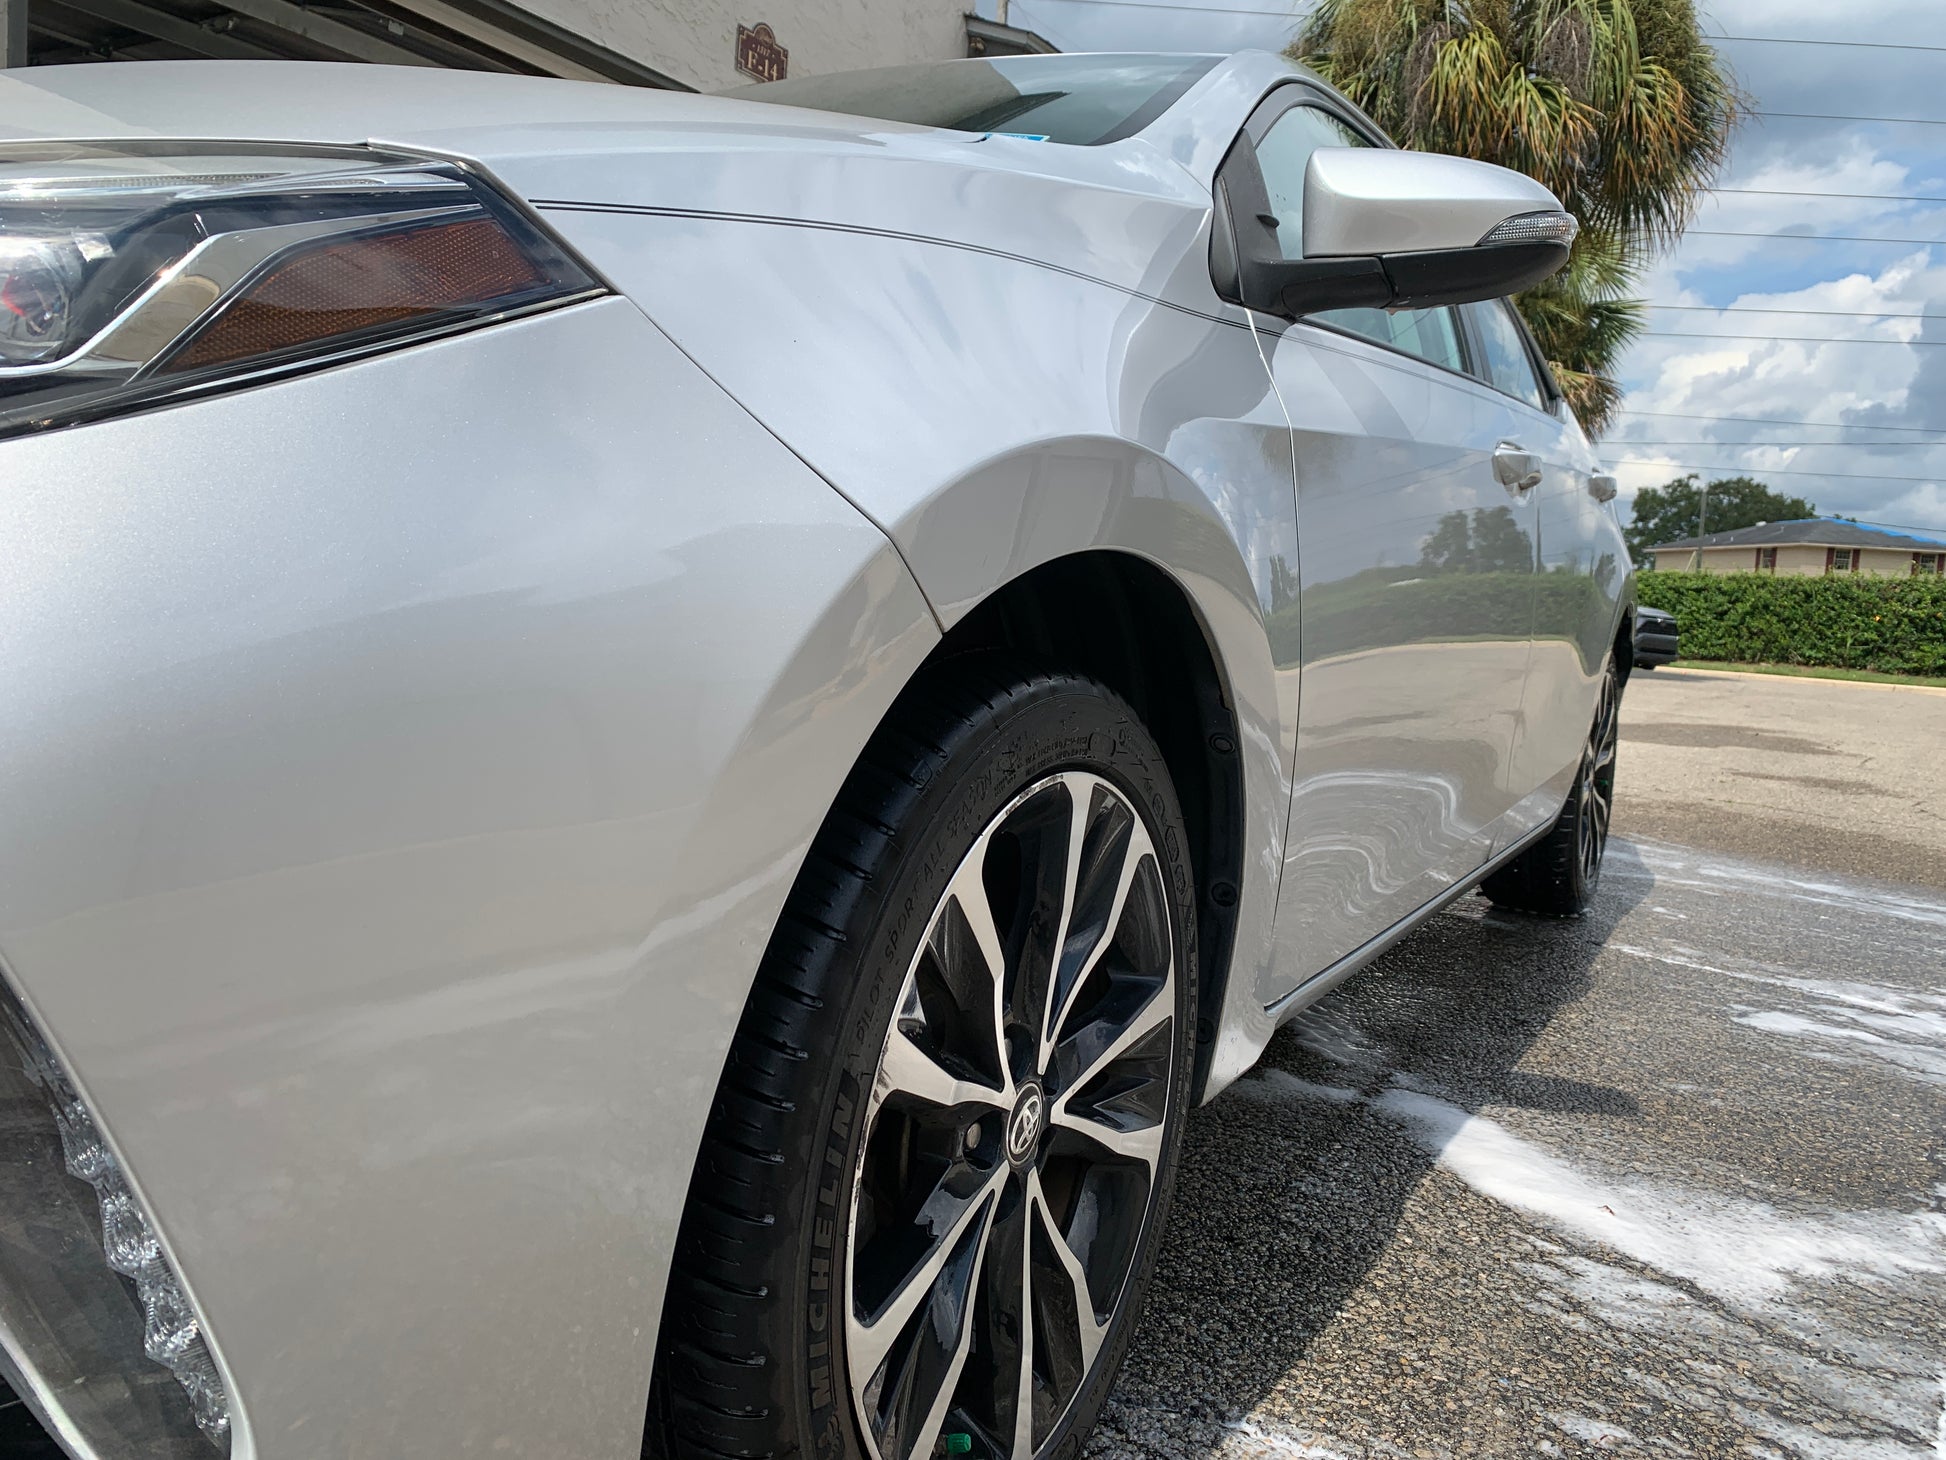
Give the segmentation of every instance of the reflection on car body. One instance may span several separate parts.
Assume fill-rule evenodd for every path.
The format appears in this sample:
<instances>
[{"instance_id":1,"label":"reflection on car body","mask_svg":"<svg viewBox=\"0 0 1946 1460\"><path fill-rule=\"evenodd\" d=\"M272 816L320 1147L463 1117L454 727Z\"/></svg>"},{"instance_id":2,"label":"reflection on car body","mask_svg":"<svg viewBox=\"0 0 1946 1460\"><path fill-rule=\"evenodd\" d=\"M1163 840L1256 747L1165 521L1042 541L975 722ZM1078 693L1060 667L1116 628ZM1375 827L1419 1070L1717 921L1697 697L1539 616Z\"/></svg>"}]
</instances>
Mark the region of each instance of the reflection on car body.
<instances>
[{"instance_id":1,"label":"reflection on car body","mask_svg":"<svg viewBox=\"0 0 1946 1460\"><path fill-rule=\"evenodd\" d=\"M1099 1411L1141 1306L1187 1110L1246 1071L1276 1027L1438 907L1477 885L1508 907L1573 914L1594 890L1613 790L1617 701L1632 653L1632 579L1592 451L1504 297L1560 264L1574 224L1536 183L1474 162L1397 153L1342 97L1279 57L1035 57L793 81L713 99L507 76L216 63L34 69L0 89L0 264L14 308L0 325L0 525L11 559L0 615L0 957L23 1080L7 1090L0 1335L9 1379L75 1456L558 1455L1033 1456L1067 1452Z\"/></svg>"}]
</instances>

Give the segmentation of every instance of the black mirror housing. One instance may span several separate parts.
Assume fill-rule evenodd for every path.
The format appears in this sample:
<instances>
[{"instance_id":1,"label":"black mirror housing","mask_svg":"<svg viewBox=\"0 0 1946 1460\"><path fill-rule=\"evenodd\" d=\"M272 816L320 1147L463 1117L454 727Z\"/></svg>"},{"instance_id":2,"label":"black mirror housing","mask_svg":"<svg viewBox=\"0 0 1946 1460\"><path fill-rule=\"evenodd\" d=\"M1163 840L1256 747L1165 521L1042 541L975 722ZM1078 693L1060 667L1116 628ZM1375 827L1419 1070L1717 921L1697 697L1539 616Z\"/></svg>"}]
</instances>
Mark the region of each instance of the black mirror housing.
<instances>
[{"instance_id":1,"label":"black mirror housing","mask_svg":"<svg viewBox=\"0 0 1946 1460\"><path fill-rule=\"evenodd\" d=\"M1345 308L1429 308L1467 303L1515 294L1549 277L1566 263L1569 249L1565 242L1548 241L1497 244L1349 258L1283 259L1244 258L1239 269L1241 301L1246 307L1290 319Z\"/></svg>"}]
</instances>

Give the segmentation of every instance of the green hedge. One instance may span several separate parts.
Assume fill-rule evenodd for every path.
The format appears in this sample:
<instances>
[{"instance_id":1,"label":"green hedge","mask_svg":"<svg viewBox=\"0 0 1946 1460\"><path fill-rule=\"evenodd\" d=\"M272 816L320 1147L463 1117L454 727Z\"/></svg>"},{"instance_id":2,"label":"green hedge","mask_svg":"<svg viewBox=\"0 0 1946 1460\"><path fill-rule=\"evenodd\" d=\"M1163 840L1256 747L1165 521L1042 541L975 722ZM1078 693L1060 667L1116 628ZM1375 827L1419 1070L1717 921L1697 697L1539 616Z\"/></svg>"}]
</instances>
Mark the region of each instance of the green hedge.
<instances>
[{"instance_id":1,"label":"green hedge","mask_svg":"<svg viewBox=\"0 0 1946 1460\"><path fill-rule=\"evenodd\" d=\"M1272 617L1273 643L1290 617L1303 632L1304 659L1313 661L1393 644L1525 637L1535 623L1547 634L1601 620L1605 610L1600 586L1585 575L1493 572L1443 572L1404 568L1367 570L1352 577L1303 590L1300 610L1285 609Z\"/></svg>"},{"instance_id":2,"label":"green hedge","mask_svg":"<svg viewBox=\"0 0 1946 1460\"><path fill-rule=\"evenodd\" d=\"M1808 577L1775 576L1753 572L1718 574L1650 571L1637 575L1639 602L1676 615L1683 658L1832 667L1896 673L1940 674L1946 671L1946 579L1936 576L1897 578L1855 574Z\"/></svg>"}]
</instances>

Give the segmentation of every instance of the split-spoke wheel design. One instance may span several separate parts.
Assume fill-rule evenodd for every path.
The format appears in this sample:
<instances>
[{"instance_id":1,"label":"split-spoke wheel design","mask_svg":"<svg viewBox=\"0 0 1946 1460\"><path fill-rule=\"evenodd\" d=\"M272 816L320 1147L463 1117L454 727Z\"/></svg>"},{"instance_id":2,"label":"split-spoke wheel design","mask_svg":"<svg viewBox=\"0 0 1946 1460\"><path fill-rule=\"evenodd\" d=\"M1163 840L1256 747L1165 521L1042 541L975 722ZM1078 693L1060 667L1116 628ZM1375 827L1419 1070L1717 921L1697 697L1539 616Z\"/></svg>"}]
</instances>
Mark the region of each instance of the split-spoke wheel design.
<instances>
[{"instance_id":1,"label":"split-spoke wheel design","mask_svg":"<svg viewBox=\"0 0 1946 1460\"><path fill-rule=\"evenodd\" d=\"M747 998L696 1162L666 1300L652 1393L649 1452L678 1460L1076 1460L1114 1380L1154 1268L1188 1102L1198 1001L1195 876L1187 831L1165 757L1147 727L1110 688L1075 672L1031 670L995 654L971 653L942 661L914 682L847 780L802 866Z\"/></svg>"},{"instance_id":2,"label":"split-spoke wheel design","mask_svg":"<svg viewBox=\"0 0 1946 1460\"><path fill-rule=\"evenodd\" d=\"M1576 851L1585 887L1591 892L1597 883L1608 836L1612 811L1618 738L1621 684L1612 667L1603 677L1597 713L1591 730L1577 782Z\"/></svg>"},{"instance_id":3,"label":"split-spoke wheel design","mask_svg":"<svg viewBox=\"0 0 1946 1460\"><path fill-rule=\"evenodd\" d=\"M1025 1460L1038 1455L1091 1375L1145 1239L1177 1071L1176 955L1162 871L1144 818L1112 781L1071 769L1040 779L1007 804L980 835L938 902L900 991L872 1084L854 1177L845 1278L847 1371L860 1428L876 1460L924 1460L940 1452Z\"/></svg>"}]
</instances>

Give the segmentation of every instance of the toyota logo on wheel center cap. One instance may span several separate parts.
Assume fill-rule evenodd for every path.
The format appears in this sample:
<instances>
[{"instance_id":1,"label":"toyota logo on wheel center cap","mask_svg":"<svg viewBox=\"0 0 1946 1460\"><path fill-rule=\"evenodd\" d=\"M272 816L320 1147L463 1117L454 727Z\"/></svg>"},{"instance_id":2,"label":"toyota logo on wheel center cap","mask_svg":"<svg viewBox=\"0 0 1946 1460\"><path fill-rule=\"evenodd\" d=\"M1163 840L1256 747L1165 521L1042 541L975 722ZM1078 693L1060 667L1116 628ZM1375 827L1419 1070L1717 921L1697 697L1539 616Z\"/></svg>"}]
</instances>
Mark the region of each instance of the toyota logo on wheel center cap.
<instances>
[{"instance_id":1,"label":"toyota logo on wheel center cap","mask_svg":"<svg viewBox=\"0 0 1946 1460\"><path fill-rule=\"evenodd\" d=\"M1006 1147L1009 1160L1016 1165L1023 1164L1034 1154L1046 1124L1046 1103L1044 1093L1038 1084L1029 1082L1023 1089L1008 1123Z\"/></svg>"}]
</instances>

